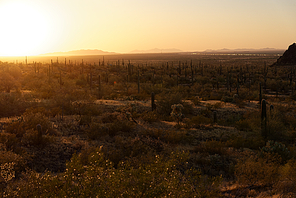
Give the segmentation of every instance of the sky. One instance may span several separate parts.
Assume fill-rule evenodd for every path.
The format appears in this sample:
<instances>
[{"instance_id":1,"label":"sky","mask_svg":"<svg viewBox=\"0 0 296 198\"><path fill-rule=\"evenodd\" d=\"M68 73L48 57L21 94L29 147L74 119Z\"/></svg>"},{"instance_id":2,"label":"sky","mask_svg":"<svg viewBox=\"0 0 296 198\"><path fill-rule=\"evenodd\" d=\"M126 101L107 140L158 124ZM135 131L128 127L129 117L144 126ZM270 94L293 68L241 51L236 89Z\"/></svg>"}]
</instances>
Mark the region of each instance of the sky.
<instances>
[{"instance_id":1,"label":"sky","mask_svg":"<svg viewBox=\"0 0 296 198\"><path fill-rule=\"evenodd\" d=\"M83 49L97 49L111 52L128 53L134 50L147 50L155 48L164 49L176 48L185 51L203 51L209 49L223 49L252 48L256 49L269 48L287 49L290 44L296 42L296 0L290 0L0 0L0 56L22 56Z\"/></svg>"}]
</instances>

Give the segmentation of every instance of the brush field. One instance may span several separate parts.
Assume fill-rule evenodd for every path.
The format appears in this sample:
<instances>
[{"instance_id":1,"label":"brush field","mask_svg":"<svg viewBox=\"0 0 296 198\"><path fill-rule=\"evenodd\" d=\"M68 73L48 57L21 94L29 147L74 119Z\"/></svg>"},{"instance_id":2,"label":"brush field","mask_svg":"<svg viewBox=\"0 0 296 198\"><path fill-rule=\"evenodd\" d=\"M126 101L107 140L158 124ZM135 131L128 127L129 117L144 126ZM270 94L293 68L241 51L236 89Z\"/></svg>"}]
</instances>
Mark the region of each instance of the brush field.
<instances>
[{"instance_id":1,"label":"brush field","mask_svg":"<svg viewBox=\"0 0 296 198\"><path fill-rule=\"evenodd\" d=\"M278 54L234 54L228 55L174 54L141 54L137 55L116 55L54 58L46 64L41 57L27 64L0 62L0 163L1 167L0 184L0 191L3 197L294 197L296 193L296 89L295 66L269 66L278 59Z\"/></svg>"}]
</instances>

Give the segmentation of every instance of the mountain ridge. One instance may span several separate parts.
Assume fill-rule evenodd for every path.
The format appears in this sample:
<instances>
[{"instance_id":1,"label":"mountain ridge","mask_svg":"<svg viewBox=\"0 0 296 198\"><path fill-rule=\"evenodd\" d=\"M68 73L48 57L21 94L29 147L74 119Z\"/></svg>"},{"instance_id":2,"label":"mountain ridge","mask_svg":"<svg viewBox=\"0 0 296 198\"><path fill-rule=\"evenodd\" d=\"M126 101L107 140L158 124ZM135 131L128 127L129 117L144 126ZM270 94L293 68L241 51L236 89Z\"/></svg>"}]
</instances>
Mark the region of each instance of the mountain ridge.
<instances>
[{"instance_id":1,"label":"mountain ridge","mask_svg":"<svg viewBox=\"0 0 296 198\"><path fill-rule=\"evenodd\" d=\"M54 52L50 53L40 54L42 56L77 56L82 55L80 56L87 55L105 55L118 54L120 53L110 52L104 51L96 49L81 49L79 50L75 50L63 52Z\"/></svg>"}]
</instances>

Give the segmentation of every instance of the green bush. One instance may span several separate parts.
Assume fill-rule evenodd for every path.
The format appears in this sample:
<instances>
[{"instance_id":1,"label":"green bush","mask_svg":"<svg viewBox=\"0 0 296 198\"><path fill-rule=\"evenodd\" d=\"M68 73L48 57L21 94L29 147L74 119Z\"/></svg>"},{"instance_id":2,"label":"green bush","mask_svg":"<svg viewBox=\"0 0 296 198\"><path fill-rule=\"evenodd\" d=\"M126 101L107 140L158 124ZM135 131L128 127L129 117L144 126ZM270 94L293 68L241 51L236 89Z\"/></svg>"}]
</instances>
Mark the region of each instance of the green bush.
<instances>
[{"instance_id":1,"label":"green bush","mask_svg":"<svg viewBox=\"0 0 296 198\"><path fill-rule=\"evenodd\" d=\"M242 159L238 161L237 165L235 167L235 175L239 183L245 185L251 186L260 185L267 186L271 186L277 182L279 177L279 159L276 158L276 156L270 155L265 155L264 157L260 157L257 155L248 155Z\"/></svg>"},{"instance_id":2,"label":"green bush","mask_svg":"<svg viewBox=\"0 0 296 198\"><path fill-rule=\"evenodd\" d=\"M261 154L264 155L266 153L274 154L275 155L279 155L283 161L284 162L286 162L291 157L290 152L286 146L282 143L270 140L265 144L267 145L261 148Z\"/></svg>"},{"instance_id":3,"label":"green bush","mask_svg":"<svg viewBox=\"0 0 296 198\"><path fill-rule=\"evenodd\" d=\"M294 159L290 159L285 165L281 167L280 172L280 182L276 185L274 186L277 192L284 193L289 193L293 192L296 193L296 160Z\"/></svg>"},{"instance_id":4,"label":"green bush","mask_svg":"<svg viewBox=\"0 0 296 198\"><path fill-rule=\"evenodd\" d=\"M186 167L186 160L189 158L183 153L173 153L166 157L157 155L149 157L149 163L140 163L134 168L129 162L121 163L116 170L110 161L106 160L100 149L98 149L89 154L88 165L82 165L79 156L75 155L67 165L66 172L59 175L53 175L49 173L41 174L33 172L28 172L23 179L27 182L19 183L17 187L12 186L4 193L8 195L12 193L20 197L32 197L36 196L41 197L75 197L79 196L84 197L164 197L168 196L179 197L221 197L218 186L222 182L220 177L209 178L201 176L200 172L193 169L189 169L184 172L181 171L182 167Z\"/></svg>"},{"instance_id":5,"label":"green bush","mask_svg":"<svg viewBox=\"0 0 296 198\"><path fill-rule=\"evenodd\" d=\"M175 144L179 144L186 140L187 138L187 132L182 130L181 131L177 130L172 130L154 129L150 129L152 130L147 130L144 134L156 139L160 139L162 141L166 143Z\"/></svg>"},{"instance_id":6,"label":"green bush","mask_svg":"<svg viewBox=\"0 0 296 198\"><path fill-rule=\"evenodd\" d=\"M32 102L27 102L23 97L19 97L15 95L0 93L0 117L4 117L19 116L24 113L29 106L35 104Z\"/></svg>"},{"instance_id":7,"label":"green bush","mask_svg":"<svg viewBox=\"0 0 296 198\"><path fill-rule=\"evenodd\" d=\"M23 116L20 117L16 120L14 120L10 123L8 125L6 129L7 132L15 134L20 137L27 131L25 130L36 129L36 127L39 123L42 127L43 133L46 134L55 134L55 132L52 127L52 125L49 121L44 115L45 114L39 113L39 112L35 114L31 112L26 112L28 113L24 113Z\"/></svg>"},{"instance_id":8,"label":"green bush","mask_svg":"<svg viewBox=\"0 0 296 198\"><path fill-rule=\"evenodd\" d=\"M264 140L259 134L252 133L245 135L241 134L237 134L232 136L227 140L227 144L229 147L233 147L238 149L245 148L253 149L258 150L265 145L265 141Z\"/></svg>"},{"instance_id":9,"label":"green bush","mask_svg":"<svg viewBox=\"0 0 296 198\"><path fill-rule=\"evenodd\" d=\"M182 102L182 98L180 94L176 93L172 94L163 94L159 96L159 100L158 98L156 104L157 113L161 115L170 116L171 110L171 106L175 104L183 104ZM185 108L184 111L185 113Z\"/></svg>"},{"instance_id":10,"label":"green bush","mask_svg":"<svg viewBox=\"0 0 296 198\"><path fill-rule=\"evenodd\" d=\"M159 121L158 114L154 111L148 111L150 112L145 112L138 116L140 117L145 121L149 123L155 122Z\"/></svg>"},{"instance_id":11,"label":"green bush","mask_svg":"<svg viewBox=\"0 0 296 198\"><path fill-rule=\"evenodd\" d=\"M206 125L211 124L213 123L213 119L206 117L202 115L197 115L186 121L187 128L195 127L196 128L200 127L200 125Z\"/></svg>"},{"instance_id":12,"label":"green bush","mask_svg":"<svg viewBox=\"0 0 296 198\"><path fill-rule=\"evenodd\" d=\"M223 142L214 140L208 140L204 142L195 147L194 152L197 152L202 153L206 155L212 155L216 154L223 155L227 154L227 149L225 148L225 144Z\"/></svg>"},{"instance_id":13,"label":"green bush","mask_svg":"<svg viewBox=\"0 0 296 198\"><path fill-rule=\"evenodd\" d=\"M105 124L96 123L92 122L94 123L91 123L89 129L86 130L86 133L88 137L92 140L97 140L104 136L108 135L108 131L109 129L105 126L103 125Z\"/></svg>"},{"instance_id":14,"label":"green bush","mask_svg":"<svg viewBox=\"0 0 296 198\"><path fill-rule=\"evenodd\" d=\"M112 137L118 135L116 134L120 134L131 135L135 127L135 123L130 121L118 121L120 122L108 123L105 126L107 127L108 135Z\"/></svg>"}]
</instances>

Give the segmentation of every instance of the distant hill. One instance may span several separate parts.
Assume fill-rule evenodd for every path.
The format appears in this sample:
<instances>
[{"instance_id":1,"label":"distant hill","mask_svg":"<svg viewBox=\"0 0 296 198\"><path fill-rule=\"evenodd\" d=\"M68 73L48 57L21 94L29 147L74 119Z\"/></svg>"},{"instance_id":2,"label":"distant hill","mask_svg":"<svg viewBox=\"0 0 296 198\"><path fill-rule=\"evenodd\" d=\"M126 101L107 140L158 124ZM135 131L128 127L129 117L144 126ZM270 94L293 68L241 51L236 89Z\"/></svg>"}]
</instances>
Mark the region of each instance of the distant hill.
<instances>
[{"instance_id":1,"label":"distant hill","mask_svg":"<svg viewBox=\"0 0 296 198\"><path fill-rule=\"evenodd\" d=\"M163 49L153 48L155 49L143 50L134 50L129 53L178 53L183 52L182 50L173 48L169 49Z\"/></svg>"},{"instance_id":2,"label":"distant hill","mask_svg":"<svg viewBox=\"0 0 296 198\"><path fill-rule=\"evenodd\" d=\"M286 50L282 49L270 48L254 49L240 48L242 49L230 49L222 48L224 49L213 50L209 49L202 52L203 53L220 53L218 54L223 53L282 53Z\"/></svg>"},{"instance_id":3,"label":"distant hill","mask_svg":"<svg viewBox=\"0 0 296 198\"><path fill-rule=\"evenodd\" d=\"M41 56L76 56L93 55L109 55L116 54L118 53L112 52L108 52L100 50L94 49L95 50L88 49L84 50L84 49L80 50L76 50L65 52L55 52L51 53L41 54Z\"/></svg>"}]
</instances>

